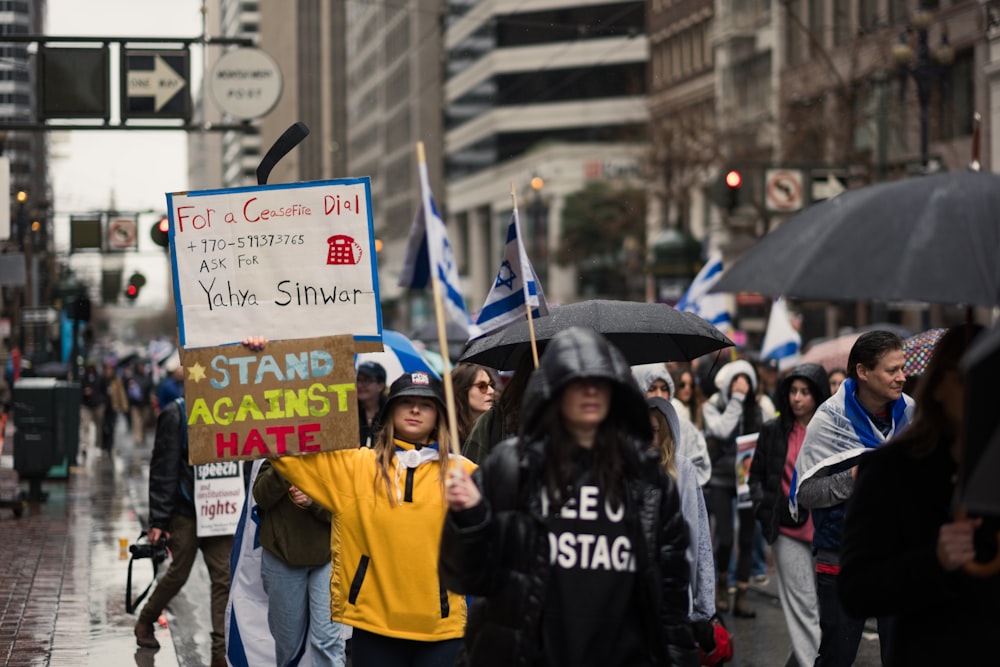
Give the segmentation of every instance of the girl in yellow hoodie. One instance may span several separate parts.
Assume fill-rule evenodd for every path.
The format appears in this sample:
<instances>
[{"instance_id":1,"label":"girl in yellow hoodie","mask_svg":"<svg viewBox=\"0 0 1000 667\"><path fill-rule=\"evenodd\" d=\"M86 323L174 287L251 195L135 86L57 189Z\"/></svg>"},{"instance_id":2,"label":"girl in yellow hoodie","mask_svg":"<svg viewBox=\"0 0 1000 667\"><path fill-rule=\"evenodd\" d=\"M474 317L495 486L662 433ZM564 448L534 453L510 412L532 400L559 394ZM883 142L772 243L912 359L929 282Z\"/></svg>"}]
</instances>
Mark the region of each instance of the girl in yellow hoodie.
<instances>
[{"instance_id":1,"label":"girl in yellow hoodie","mask_svg":"<svg viewBox=\"0 0 1000 667\"><path fill-rule=\"evenodd\" d=\"M331 547L331 612L333 620L353 626L352 663L356 667L451 666L460 647L466 620L466 603L464 597L447 592L439 580L437 566L440 536L447 509L443 495L449 467L448 427L441 381L424 373L408 373L394 381L378 419L382 426L373 447L273 459L273 467L295 486L332 512ZM451 463L463 467L468 474L476 465L461 457ZM262 349L261 339L248 339L250 349Z\"/></svg>"}]
</instances>

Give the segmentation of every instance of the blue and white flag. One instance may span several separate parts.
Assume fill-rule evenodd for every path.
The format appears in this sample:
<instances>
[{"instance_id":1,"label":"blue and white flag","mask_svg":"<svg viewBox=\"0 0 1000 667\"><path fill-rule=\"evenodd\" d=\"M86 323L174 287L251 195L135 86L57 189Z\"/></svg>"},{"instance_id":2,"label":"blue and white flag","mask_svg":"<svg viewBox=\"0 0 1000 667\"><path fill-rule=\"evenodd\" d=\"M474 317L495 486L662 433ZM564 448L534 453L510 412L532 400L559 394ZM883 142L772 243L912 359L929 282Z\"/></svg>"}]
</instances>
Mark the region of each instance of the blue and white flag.
<instances>
[{"instance_id":1,"label":"blue and white flag","mask_svg":"<svg viewBox=\"0 0 1000 667\"><path fill-rule=\"evenodd\" d=\"M693 280L687 291L675 307L679 311L691 312L706 320L720 330L725 331L731 328L731 317L729 311L728 301L729 297L722 293L709 293L721 277L723 270L721 254L716 253L712 255Z\"/></svg>"},{"instance_id":2,"label":"blue and white flag","mask_svg":"<svg viewBox=\"0 0 1000 667\"><path fill-rule=\"evenodd\" d=\"M431 287L432 268L439 283L445 308L449 317L466 328L470 337L479 336L479 329L468 314L460 289L459 277L452 247L448 239L446 228L432 196L425 162L421 159L418 165L422 197L422 204L415 217L408 239L406 253L398 285L402 287L412 289L426 289Z\"/></svg>"},{"instance_id":3,"label":"blue and white flag","mask_svg":"<svg viewBox=\"0 0 1000 667\"><path fill-rule=\"evenodd\" d=\"M529 306L532 310L532 317L540 317L548 314L548 308L540 282L528 258L521 233L518 211L515 207L509 224L502 261L493 285L477 318L477 323L483 333L492 332L522 318L526 313Z\"/></svg>"},{"instance_id":4,"label":"blue and white flag","mask_svg":"<svg viewBox=\"0 0 1000 667\"><path fill-rule=\"evenodd\" d=\"M801 337L798 331L794 328L785 300L780 296L773 302L767 327L761 347L760 359L765 360L776 360L780 371L786 370L794 366L800 360Z\"/></svg>"}]
</instances>

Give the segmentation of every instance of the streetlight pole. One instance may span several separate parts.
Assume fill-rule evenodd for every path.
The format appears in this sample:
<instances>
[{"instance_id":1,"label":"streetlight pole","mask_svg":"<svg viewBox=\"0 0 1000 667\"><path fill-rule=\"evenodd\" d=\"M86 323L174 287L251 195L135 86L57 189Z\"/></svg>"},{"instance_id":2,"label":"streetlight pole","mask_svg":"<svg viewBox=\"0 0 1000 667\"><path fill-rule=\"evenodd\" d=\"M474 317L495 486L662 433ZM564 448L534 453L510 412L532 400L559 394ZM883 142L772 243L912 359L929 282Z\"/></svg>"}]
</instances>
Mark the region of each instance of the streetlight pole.
<instances>
[{"instance_id":1,"label":"streetlight pole","mask_svg":"<svg viewBox=\"0 0 1000 667\"><path fill-rule=\"evenodd\" d=\"M906 79L909 75L913 77L916 88L919 111L920 133L920 153L922 172L927 174L929 162L928 112L932 82L943 75L943 70L953 63L954 52L949 43L946 30L942 30L940 47L932 53L929 44L929 28L933 20L932 14L921 5L911 18L910 26L899 35L899 42L893 47L893 55L899 68L900 86L900 101L905 98ZM915 53L909 44L908 35L909 31L917 31L917 48Z\"/></svg>"}]
</instances>

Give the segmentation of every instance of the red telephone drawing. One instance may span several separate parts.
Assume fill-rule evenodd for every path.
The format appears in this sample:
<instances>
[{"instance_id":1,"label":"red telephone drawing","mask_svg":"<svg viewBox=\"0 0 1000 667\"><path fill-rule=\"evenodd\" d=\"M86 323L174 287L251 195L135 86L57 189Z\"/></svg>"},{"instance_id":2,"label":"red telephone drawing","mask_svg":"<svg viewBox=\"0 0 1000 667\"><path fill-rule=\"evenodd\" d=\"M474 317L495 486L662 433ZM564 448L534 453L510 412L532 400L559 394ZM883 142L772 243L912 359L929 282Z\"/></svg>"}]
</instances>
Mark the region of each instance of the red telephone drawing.
<instances>
[{"instance_id":1,"label":"red telephone drawing","mask_svg":"<svg viewBox=\"0 0 1000 667\"><path fill-rule=\"evenodd\" d=\"M328 250L327 265L355 265L360 262L362 255L362 247L352 237L345 235L335 235L327 238Z\"/></svg>"}]
</instances>

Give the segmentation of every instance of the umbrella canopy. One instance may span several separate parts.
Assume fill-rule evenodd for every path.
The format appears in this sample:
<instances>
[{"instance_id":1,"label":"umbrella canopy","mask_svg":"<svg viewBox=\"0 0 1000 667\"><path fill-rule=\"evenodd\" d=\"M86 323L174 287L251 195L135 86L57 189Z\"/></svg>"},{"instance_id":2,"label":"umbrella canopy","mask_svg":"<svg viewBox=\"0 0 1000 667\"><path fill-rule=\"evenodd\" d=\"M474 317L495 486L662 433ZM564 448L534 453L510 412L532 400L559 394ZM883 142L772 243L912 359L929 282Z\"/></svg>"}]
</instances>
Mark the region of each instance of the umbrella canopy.
<instances>
[{"instance_id":1,"label":"umbrella canopy","mask_svg":"<svg viewBox=\"0 0 1000 667\"><path fill-rule=\"evenodd\" d=\"M806 299L829 300L907 300L937 303L994 306L1000 303L1000 175L980 172L952 172L885 183L852 190L804 210L761 239L727 270L712 291L721 292L748 291Z\"/></svg>"},{"instance_id":2,"label":"umbrella canopy","mask_svg":"<svg viewBox=\"0 0 1000 667\"><path fill-rule=\"evenodd\" d=\"M935 328L920 333L905 339L903 349L905 356L903 370L907 377L922 375L930 359L934 349L941 337L947 330L943 328Z\"/></svg>"},{"instance_id":3,"label":"umbrella canopy","mask_svg":"<svg viewBox=\"0 0 1000 667\"><path fill-rule=\"evenodd\" d=\"M810 346L802 356L799 363L814 363L822 365L827 372L836 369L847 369L849 353L860 333L854 332L831 339Z\"/></svg>"},{"instance_id":4,"label":"umbrella canopy","mask_svg":"<svg viewBox=\"0 0 1000 667\"><path fill-rule=\"evenodd\" d=\"M428 364L411 340L401 333L391 330L383 330L382 340L384 351L380 352L363 353L355 355L355 368L364 361L373 361L381 364L386 371L386 386L391 385L392 381L405 373L423 371L435 377L440 377L438 373Z\"/></svg>"},{"instance_id":5,"label":"umbrella canopy","mask_svg":"<svg viewBox=\"0 0 1000 667\"><path fill-rule=\"evenodd\" d=\"M460 356L468 339L468 333L463 326L449 319L445 324L448 353L450 359L455 359ZM426 344L427 349L440 353L440 347L436 320L431 320L410 333L410 339Z\"/></svg>"},{"instance_id":6,"label":"umbrella canopy","mask_svg":"<svg viewBox=\"0 0 1000 667\"><path fill-rule=\"evenodd\" d=\"M540 348L557 333L572 326L580 326L598 331L620 350L631 365L664 361L690 360L735 344L714 326L696 315L679 311L665 304L607 300L591 300L552 308L549 315L534 320L535 336ZM470 342L460 360L502 370L514 370L522 354L530 352L529 323L525 320Z\"/></svg>"}]
</instances>

